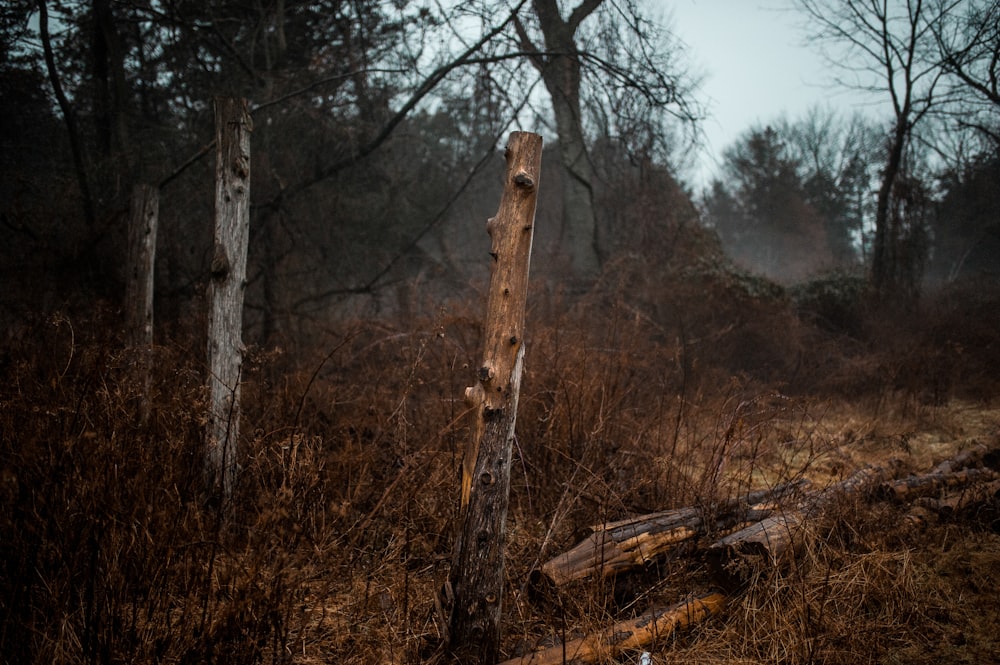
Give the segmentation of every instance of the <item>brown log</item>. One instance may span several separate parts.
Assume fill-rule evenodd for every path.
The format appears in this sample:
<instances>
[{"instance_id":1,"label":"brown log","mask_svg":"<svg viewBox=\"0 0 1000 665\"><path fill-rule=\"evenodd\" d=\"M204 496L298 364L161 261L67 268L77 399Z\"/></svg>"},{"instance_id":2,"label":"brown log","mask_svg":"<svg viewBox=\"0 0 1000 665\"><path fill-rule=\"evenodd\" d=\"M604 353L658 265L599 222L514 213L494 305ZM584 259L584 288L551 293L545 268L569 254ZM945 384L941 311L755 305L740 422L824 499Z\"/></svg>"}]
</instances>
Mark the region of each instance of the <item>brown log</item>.
<instances>
[{"instance_id":1,"label":"brown log","mask_svg":"<svg viewBox=\"0 0 1000 665\"><path fill-rule=\"evenodd\" d=\"M930 474L946 474L966 468L977 466L989 455L990 450L986 445L979 443L974 443L971 447L961 452L949 459L943 461L931 470Z\"/></svg>"},{"instance_id":2,"label":"brown log","mask_svg":"<svg viewBox=\"0 0 1000 665\"><path fill-rule=\"evenodd\" d=\"M782 511L765 519L726 536L711 545L709 557L719 573L726 577L748 578L759 567L777 563L790 548L802 526L836 499L845 495L868 497L879 483L896 472L894 464L887 467L865 466L846 479L820 491L807 496L799 505Z\"/></svg>"},{"instance_id":3,"label":"brown log","mask_svg":"<svg viewBox=\"0 0 1000 665\"><path fill-rule=\"evenodd\" d=\"M656 517L630 521L612 529L603 529L595 532L572 548L546 562L531 580L534 585L546 584L538 577L542 575L552 585L560 586L572 581L592 577L605 577L641 567L680 544L703 536L707 531L700 512L692 507L670 511L673 515L659 513ZM771 513L769 508L748 510L743 515L731 514L715 521L713 531L723 531L748 522L757 522Z\"/></svg>"},{"instance_id":4,"label":"brown log","mask_svg":"<svg viewBox=\"0 0 1000 665\"><path fill-rule=\"evenodd\" d=\"M531 586L536 591L552 586L560 586L578 579L610 576L646 565L650 561L681 544L705 535L708 531L722 532L747 523L757 522L770 515L773 509L771 505L756 505L766 501L771 504L806 485L806 481L797 481L767 490L760 490L730 501L709 511L688 507L658 512L592 526L593 533L570 549L552 558L531 574ZM716 513L715 519L706 524L704 517L706 512Z\"/></svg>"},{"instance_id":5,"label":"brown log","mask_svg":"<svg viewBox=\"0 0 1000 665\"><path fill-rule=\"evenodd\" d=\"M915 500L915 505L933 510L939 514L948 515L975 507L1000 498L1000 479L995 479L991 481L968 486L959 491L951 492L940 498L922 497Z\"/></svg>"},{"instance_id":6,"label":"brown log","mask_svg":"<svg viewBox=\"0 0 1000 665\"><path fill-rule=\"evenodd\" d=\"M692 507L655 514L644 519L634 519L600 528L575 546L543 564L540 573L557 586L568 582L593 576L609 576L628 569L643 565L654 557L679 543L695 537L702 529L701 512Z\"/></svg>"},{"instance_id":7,"label":"brown log","mask_svg":"<svg viewBox=\"0 0 1000 665\"><path fill-rule=\"evenodd\" d=\"M998 477L998 473L990 469L968 468L956 471L940 471L927 474L888 481L879 485L879 498L890 499L902 502L908 502L920 497L924 497L939 493L944 490L988 482ZM952 468L946 465L945 469Z\"/></svg>"},{"instance_id":8,"label":"brown log","mask_svg":"<svg viewBox=\"0 0 1000 665\"><path fill-rule=\"evenodd\" d=\"M499 656L506 520L509 497L511 456L524 354L524 329L529 267L542 152L542 136L516 131L510 137L505 154L507 162L505 185L498 213L486 223L492 242L490 254L491 275L484 332L484 351L477 384L465 392L474 420L471 437L463 459L460 509L456 541L449 583L451 594L448 647L458 662L494 664Z\"/></svg>"},{"instance_id":9,"label":"brown log","mask_svg":"<svg viewBox=\"0 0 1000 665\"><path fill-rule=\"evenodd\" d=\"M726 597L717 591L697 597L693 597L669 607L653 609L636 618L619 622L604 630L516 658L505 661L501 665L551 665L592 663L618 656L625 650L641 648L651 644L656 640L666 639L675 632L703 621L721 612L726 605Z\"/></svg>"}]
</instances>

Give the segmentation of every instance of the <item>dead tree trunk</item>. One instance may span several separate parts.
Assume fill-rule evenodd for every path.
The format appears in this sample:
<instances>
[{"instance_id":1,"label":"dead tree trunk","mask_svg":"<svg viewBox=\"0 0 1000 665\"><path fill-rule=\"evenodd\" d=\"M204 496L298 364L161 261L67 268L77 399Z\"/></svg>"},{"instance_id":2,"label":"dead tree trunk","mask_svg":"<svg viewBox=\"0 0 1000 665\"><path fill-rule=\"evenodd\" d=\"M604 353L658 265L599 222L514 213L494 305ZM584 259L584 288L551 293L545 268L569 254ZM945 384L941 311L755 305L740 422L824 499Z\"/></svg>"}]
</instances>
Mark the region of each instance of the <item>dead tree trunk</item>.
<instances>
[{"instance_id":1,"label":"dead tree trunk","mask_svg":"<svg viewBox=\"0 0 1000 665\"><path fill-rule=\"evenodd\" d=\"M206 473L210 493L228 498L232 491L236 470L235 454L239 428L240 379L243 355L241 332L249 230L250 184L250 135L253 125L244 99L218 98L215 103L216 142L217 150L214 247L208 291L209 313L208 339L209 391L210 400L207 435Z\"/></svg>"},{"instance_id":2,"label":"dead tree trunk","mask_svg":"<svg viewBox=\"0 0 1000 665\"><path fill-rule=\"evenodd\" d=\"M133 188L131 200L128 233L128 272L126 300L126 320L129 342L134 347L149 346L153 341L153 271L155 256L158 219L159 193L155 186L140 183Z\"/></svg>"},{"instance_id":3,"label":"dead tree trunk","mask_svg":"<svg viewBox=\"0 0 1000 665\"><path fill-rule=\"evenodd\" d=\"M463 462L459 524L449 584L453 594L449 625L449 648L461 663L495 664L499 658L501 601L504 573L505 524L509 498L511 455L524 353L524 325L530 257L542 151L542 138L534 133L514 132L510 137L505 154L507 165L504 190L497 215L487 221L487 231L492 240L491 275L484 334L485 346L477 384L464 393L475 417L471 438Z\"/></svg>"},{"instance_id":4,"label":"dead tree trunk","mask_svg":"<svg viewBox=\"0 0 1000 665\"><path fill-rule=\"evenodd\" d=\"M142 184L134 187L132 192L128 232L128 266L126 299L125 303L127 336L129 345L135 354L136 381L141 387L140 417L143 423L147 422L149 414L150 355L153 339L154 266L158 220L159 192L155 186Z\"/></svg>"}]
</instances>

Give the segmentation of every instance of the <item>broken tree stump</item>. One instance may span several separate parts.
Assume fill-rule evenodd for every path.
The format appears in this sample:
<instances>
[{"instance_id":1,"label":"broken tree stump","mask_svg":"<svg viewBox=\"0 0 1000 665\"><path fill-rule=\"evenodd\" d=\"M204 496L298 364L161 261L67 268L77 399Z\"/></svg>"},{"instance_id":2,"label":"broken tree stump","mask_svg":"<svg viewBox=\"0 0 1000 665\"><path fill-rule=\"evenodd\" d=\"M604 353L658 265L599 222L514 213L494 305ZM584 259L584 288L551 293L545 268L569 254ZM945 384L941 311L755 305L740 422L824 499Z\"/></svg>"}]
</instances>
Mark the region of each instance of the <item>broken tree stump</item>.
<instances>
[{"instance_id":1,"label":"broken tree stump","mask_svg":"<svg viewBox=\"0 0 1000 665\"><path fill-rule=\"evenodd\" d=\"M491 665L499 659L506 520L509 497L511 457L524 354L524 333L529 267L542 152L542 137L534 133L512 132L505 153L507 164L505 183L498 213L487 221L487 231L491 239L490 262L491 275L484 332L484 351L475 386L468 388L465 395L474 419L471 437L463 460L458 530L449 581L451 605L447 646L458 662Z\"/></svg>"}]
</instances>

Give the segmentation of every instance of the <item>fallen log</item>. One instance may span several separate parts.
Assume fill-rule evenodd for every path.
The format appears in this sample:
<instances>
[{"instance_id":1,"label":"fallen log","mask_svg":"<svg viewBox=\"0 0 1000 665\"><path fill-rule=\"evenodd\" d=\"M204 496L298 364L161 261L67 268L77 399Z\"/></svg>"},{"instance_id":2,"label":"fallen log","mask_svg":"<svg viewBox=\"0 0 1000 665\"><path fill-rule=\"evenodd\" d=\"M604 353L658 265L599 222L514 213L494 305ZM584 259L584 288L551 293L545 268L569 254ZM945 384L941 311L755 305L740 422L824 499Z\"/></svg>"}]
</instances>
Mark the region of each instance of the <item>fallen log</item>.
<instances>
[{"instance_id":1,"label":"fallen log","mask_svg":"<svg viewBox=\"0 0 1000 665\"><path fill-rule=\"evenodd\" d=\"M791 544L795 534L807 516L802 510L790 510L775 514L722 538L711 545L709 549L730 551L732 555L756 557L768 557L775 562Z\"/></svg>"},{"instance_id":2,"label":"fallen log","mask_svg":"<svg viewBox=\"0 0 1000 665\"><path fill-rule=\"evenodd\" d=\"M643 566L678 545L704 535L709 531L722 532L750 523L759 522L770 515L777 501L804 486L804 480L765 490L757 491L731 501L713 511L690 507L664 511L592 526L593 533L570 549L554 557L531 573L530 585L536 591L591 577L606 577ZM705 512L715 512L717 517L706 521Z\"/></svg>"},{"instance_id":3,"label":"fallen log","mask_svg":"<svg viewBox=\"0 0 1000 665\"><path fill-rule=\"evenodd\" d=\"M896 471L896 464L885 467L866 466L844 480L808 496L796 506L778 511L762 520L721 538L709 547L708 558L722 579L748 579L765 564L775 564L789 550L801 528L833 501L844 496L870 496L875 488Z\"/></svg>"},{"instance_id":4,"label":"fallen log","mask_svg":"<svg viewBox=\"0 0 1000 665\"><path fill-rule=\"evenodd\" d=\"M909 502L917 498L938 494L943 491L988 482L1000 477L994 470L983 468L966 468L956 471L940 471L888 481L881 484L877 493L879 498L888 499L904 502Z\"/></svg>"},{"instance_id":5,"label":"fallen log","mask_svg":"<svg viewBox=\"0 0 1000 665\"><path fill-rule=\"evenodd\" d=\"M960 452L951 458L944 460L932 469L929 474L946 474L966 468L978 466L990 455L991 451L986 445L979 443L975 443L969 448Z\"/></svg>"},{"instance_id":6,"label":"fallen log","mask_svg":"<svg viewBox=\"0 0 1000 665\"><path fill-rule=\"evenodd\" d=\"M746 581L765 561L775 563L791 548L802 528L835 501L847 496L868 500L886 497L887 486L894 496L900 496L896 486L916 487L925 481L906 479L899 484L900 463L893 461L883 467L866 466L842 481L801 498L792 506L760 505L761 500L776 498L775 491L786 496L805 483L795 483L769 492L752 494L715 512L715 522L742 513L745 525L714 542L709 548L709 559L726 578L734 575ZM642 565L653 556L704 533L701 509L681 508L593 526L594 533L570 550L548 561L537 573L552 585L597 574L612 574ZM590 663L616 656L626 649L638 649L722 611L727 597L721 593L712 593L662 609L655 609L633 620L619 622L604 630L506 661L500 665L549 665ZM924 514L963 511L1000 498L1000 475L989 469L965 469L998 452L977 446L936 466L928 475L938 482L941 477L962 477L972 484L938 498L920 497L914 503ZM946 483L939 487L956 487Z\"/></svg>"},{"instance_id":7,"label":"fallen log","mask_svg":"<svg viewBox=\"0 0 1000 665\"><path fill-rule=\"evenodd\" d=\"M765 563L775 564L790 547L800 529L838 497L853 496L863 499L893 499L904 502L911 501L916 497L938 493L943 489L984 485L983 492L989 493L989 481L1000 478L1000 474L990 469L967 469L953 471L961 465L970 464L982 459L988 452L984 446L968 450L940 464L929 474L897 479L900 468L899 462L892 462L885 467L866 466L842 481L807 497L799 506L770 516L760 522L726 536L711 545L708 557L722 578L746 580ZM940 512L948 509L950 503L961 504L960 496L949 501L941 500L934 509ZM970 500L979 494L970 493Z\"/></svg>"},{"instance_id":8,"label":"fallen log","mask_svg":"<svg viewBox=\"0 0 1000 665\"><path fill-rule=\"evenodd\" d=\"M693 597L666 608L653 609L636 618L619 622L604 630L538 651L505 661L500 665L552 665L592 663L617 656L625 650L642 648L659 639L665 639L677 631L696 624L721 612L725 606L726 598L722 593L713 592L697 597Z\"/></svg>"},{"instance_id":9,"label":"fallen log","mask_svg":"<svg viewBox=\"0 0 1000 665\"><path fill-rule=\"evenodd\" d=\"M965 511L992 501L1000 500L1000 479L995 479L991 481L966 487L959 491L947 493L940 498L921 497L914 501L914 505L934 511L941 515L948 516L958 512Z\"/></svg>"}]
</instances>

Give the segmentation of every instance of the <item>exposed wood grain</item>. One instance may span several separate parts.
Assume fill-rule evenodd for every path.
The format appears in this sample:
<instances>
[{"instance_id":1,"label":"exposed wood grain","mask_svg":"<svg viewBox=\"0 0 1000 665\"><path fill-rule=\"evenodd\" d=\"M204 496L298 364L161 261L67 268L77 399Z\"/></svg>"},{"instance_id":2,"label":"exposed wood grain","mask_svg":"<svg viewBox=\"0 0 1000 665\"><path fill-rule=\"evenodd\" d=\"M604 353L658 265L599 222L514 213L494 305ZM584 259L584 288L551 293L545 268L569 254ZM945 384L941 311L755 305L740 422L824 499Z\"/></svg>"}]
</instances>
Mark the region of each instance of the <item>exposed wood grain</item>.
<instances>
[{"instance_id":1,"label":"exposed wood grain","mask_svg":"<svg viewBox=\"0 0 1000 665\"><path fill-rule=\"evenodd\" d=\"M525 312L531 249L542 153L542 137L536 134L515 131L510 136L505 154L507 164L503 193L497 214L486 222L491 241L490 260L491 275L485 322L483 359L477 372L477 383L465 392L474 419L471 436L462 464L461 505L455 551L449 582L452 593L449 624L449 649L459 663L495 663L499 656L506 520L509 497L511 454L524 356Z\"/></svg>"}]
</instances>

